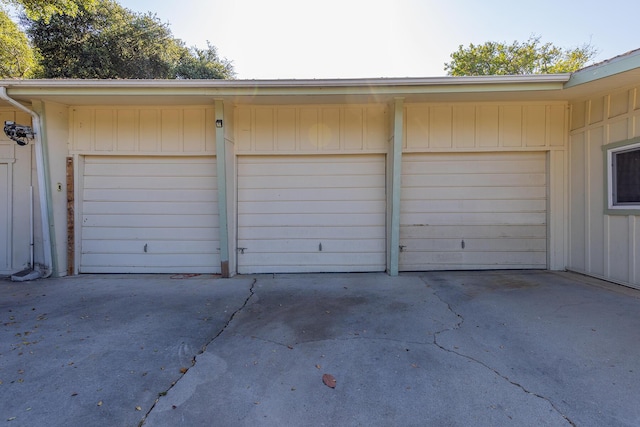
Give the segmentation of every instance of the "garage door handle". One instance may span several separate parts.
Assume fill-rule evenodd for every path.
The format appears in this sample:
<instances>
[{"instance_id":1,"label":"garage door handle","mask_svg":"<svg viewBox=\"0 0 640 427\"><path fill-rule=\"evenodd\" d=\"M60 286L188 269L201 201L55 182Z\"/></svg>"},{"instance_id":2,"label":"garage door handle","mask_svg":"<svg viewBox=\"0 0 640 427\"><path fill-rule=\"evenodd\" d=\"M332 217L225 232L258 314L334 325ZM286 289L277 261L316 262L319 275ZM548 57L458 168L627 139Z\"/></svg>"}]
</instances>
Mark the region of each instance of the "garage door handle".
<instances>
[{"instance_id":1,"label":"garage door handle","mask_svg":"<svg viewBox=\"0 0 640 427\"><path fill-rule=\"evenodd\" d=\"M145 244L144 247L144 252L147 253L148 251L148 244Z\"/></svg>"}]
</instances>

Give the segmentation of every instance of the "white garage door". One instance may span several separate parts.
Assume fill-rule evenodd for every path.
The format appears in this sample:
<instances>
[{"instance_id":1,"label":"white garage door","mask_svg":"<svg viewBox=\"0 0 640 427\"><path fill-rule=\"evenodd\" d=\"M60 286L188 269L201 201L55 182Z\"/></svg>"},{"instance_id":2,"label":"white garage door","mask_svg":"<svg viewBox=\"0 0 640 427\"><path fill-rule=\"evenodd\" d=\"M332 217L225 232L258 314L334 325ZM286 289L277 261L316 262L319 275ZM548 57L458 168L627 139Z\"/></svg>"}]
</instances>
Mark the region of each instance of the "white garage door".
<instances>
[{"instance_id":1,"label":"white garage door","mask_svg":"<svg viewBox=\"0 0 640 427\"><path fill-rule=\"evenodd\" d=\"M384 271L386 266L385 241L385 156L320 156L254 157L238 158L238 273L290 272L331 272Z\"/></svg>"},{"instance_id":2,"label":"white garage door","mask_svg":"<svg viewBox=\"0 0 640 427\"><path fill-rule=\"evenodd\" d=\"M461 154L408 154L403 157L401 204L400 255L399 266L402 271L469 269L495 269L546 268L546 153L467 153Z\"/></svg>"},{"instance_id":3,"label":"white garage door","mask_svg":"<svg viewBox=\"0 0 640 427\"><path fill-rule=\"evenodd\" d=\"M214 158L186 157L96 157L86 157L84 167L82 211L82 240L80 273L216 273L220 270L216 171Z\"/></svg>"}]
</instances>

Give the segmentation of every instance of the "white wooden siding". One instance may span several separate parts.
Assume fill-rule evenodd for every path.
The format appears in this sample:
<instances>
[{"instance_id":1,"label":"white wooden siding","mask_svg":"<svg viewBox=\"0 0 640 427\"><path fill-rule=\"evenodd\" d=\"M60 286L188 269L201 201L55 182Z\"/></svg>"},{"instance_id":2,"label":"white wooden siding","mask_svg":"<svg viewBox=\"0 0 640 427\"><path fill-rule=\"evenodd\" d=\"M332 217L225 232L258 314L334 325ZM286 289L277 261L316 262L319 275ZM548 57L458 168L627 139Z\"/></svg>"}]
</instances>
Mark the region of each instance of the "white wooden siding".
<instances>
[{"instance_id":1,"label":"white wooden siding","mask_svg":"<svg viewBox=\"0 0 640 427\"><path fill-rule=\"evenodd\" d=\"M640 289L640 215L605 214L605 199L606 195L604 153L602 147L605 145L640 137L640 87L628 87L619 89L611 93L572 103L569 146L570 202L569 257L568 269L634 287Z\"/></svg>"},{"instance_id":2,"label":"white wooden siding","mask_svg":"<svg viewBox=\"0 0 640 427\"><path fill-rule=\"evenodd\" d=\"M400 227L400 243L402 247L399 263L400 270L407 271L455 269L534 268L546 268L546 215L547 195L545 163L545 153L498 153L434 154L405 154L403 158Z\"/></svg>"},{"instance_id":3,"label":"white wooden siding","mask_svg":"<svg viewBox=\"0 0 640 427\"><path fill-rule=\"evenodd\" d=\"M81 273L216 273L220 271L217 193L215 158L195 157L137 157L95 156L85 158L83 179Z\"/></svg>"},{"instance_id":4,"label":"white wooden siding","mask_svg":"<svg viewBox=\"0 0 640 427\"><path fill-rule=\"evenodd\" d=\"M238 158L238 248L245 248L243 253L238 253L238 273L291 272L328 272L383 271L386 266L385 243L385 157L376 155L364 156L288 156L268 157L242 156Z\"/></svg>"}]
</instances>

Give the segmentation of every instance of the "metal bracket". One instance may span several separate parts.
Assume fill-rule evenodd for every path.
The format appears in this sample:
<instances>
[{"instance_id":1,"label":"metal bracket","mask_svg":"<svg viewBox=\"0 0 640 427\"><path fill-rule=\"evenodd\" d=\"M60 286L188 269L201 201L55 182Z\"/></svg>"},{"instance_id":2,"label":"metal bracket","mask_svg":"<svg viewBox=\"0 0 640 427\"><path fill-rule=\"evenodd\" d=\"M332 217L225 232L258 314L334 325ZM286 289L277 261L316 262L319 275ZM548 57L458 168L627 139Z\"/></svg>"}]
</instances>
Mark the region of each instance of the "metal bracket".
<instances>
[{"instance_id":1,"label":"metal bracket","mask_svg":"<svg viewBox=\"0 0 640 427\"><path fill-rule=\"evenodd\" d=\"M399 252L404 252L404 249L407 247L404 245L399 245Z\"/></svg>"},{"instance_id":2,"label":"metal bracket","mask_svg":"<svg viewBox=\"0 0 640 427\"><path fill-rule=\"evenodd\" d=\"M238 247L237 250L240 254L244 254L244 253L247 248L242 247Z\"/></svg>"}]
</instances>

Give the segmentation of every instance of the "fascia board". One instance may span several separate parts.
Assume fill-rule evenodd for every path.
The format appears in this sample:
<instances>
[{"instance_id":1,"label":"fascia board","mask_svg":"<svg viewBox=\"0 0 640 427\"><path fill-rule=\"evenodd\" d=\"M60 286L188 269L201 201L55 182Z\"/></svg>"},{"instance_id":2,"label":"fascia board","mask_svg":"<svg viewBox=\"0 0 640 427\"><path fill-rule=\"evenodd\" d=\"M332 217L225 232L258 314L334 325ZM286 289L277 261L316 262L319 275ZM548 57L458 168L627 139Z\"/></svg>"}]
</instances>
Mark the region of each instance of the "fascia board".
<instances>
[{"instance_id":1,"label":"fascia board","mask_svg":"<svg viewBox=\"0 0 640 427\"><path fill-rule=\"evenodd\" d=\"M602 63L593 65L577 71L572 74L570 78L564 86L565 89L577 86L636 69L640 69L640 49L630 53L613 58Z\"/></svg>"}]
</instances>

